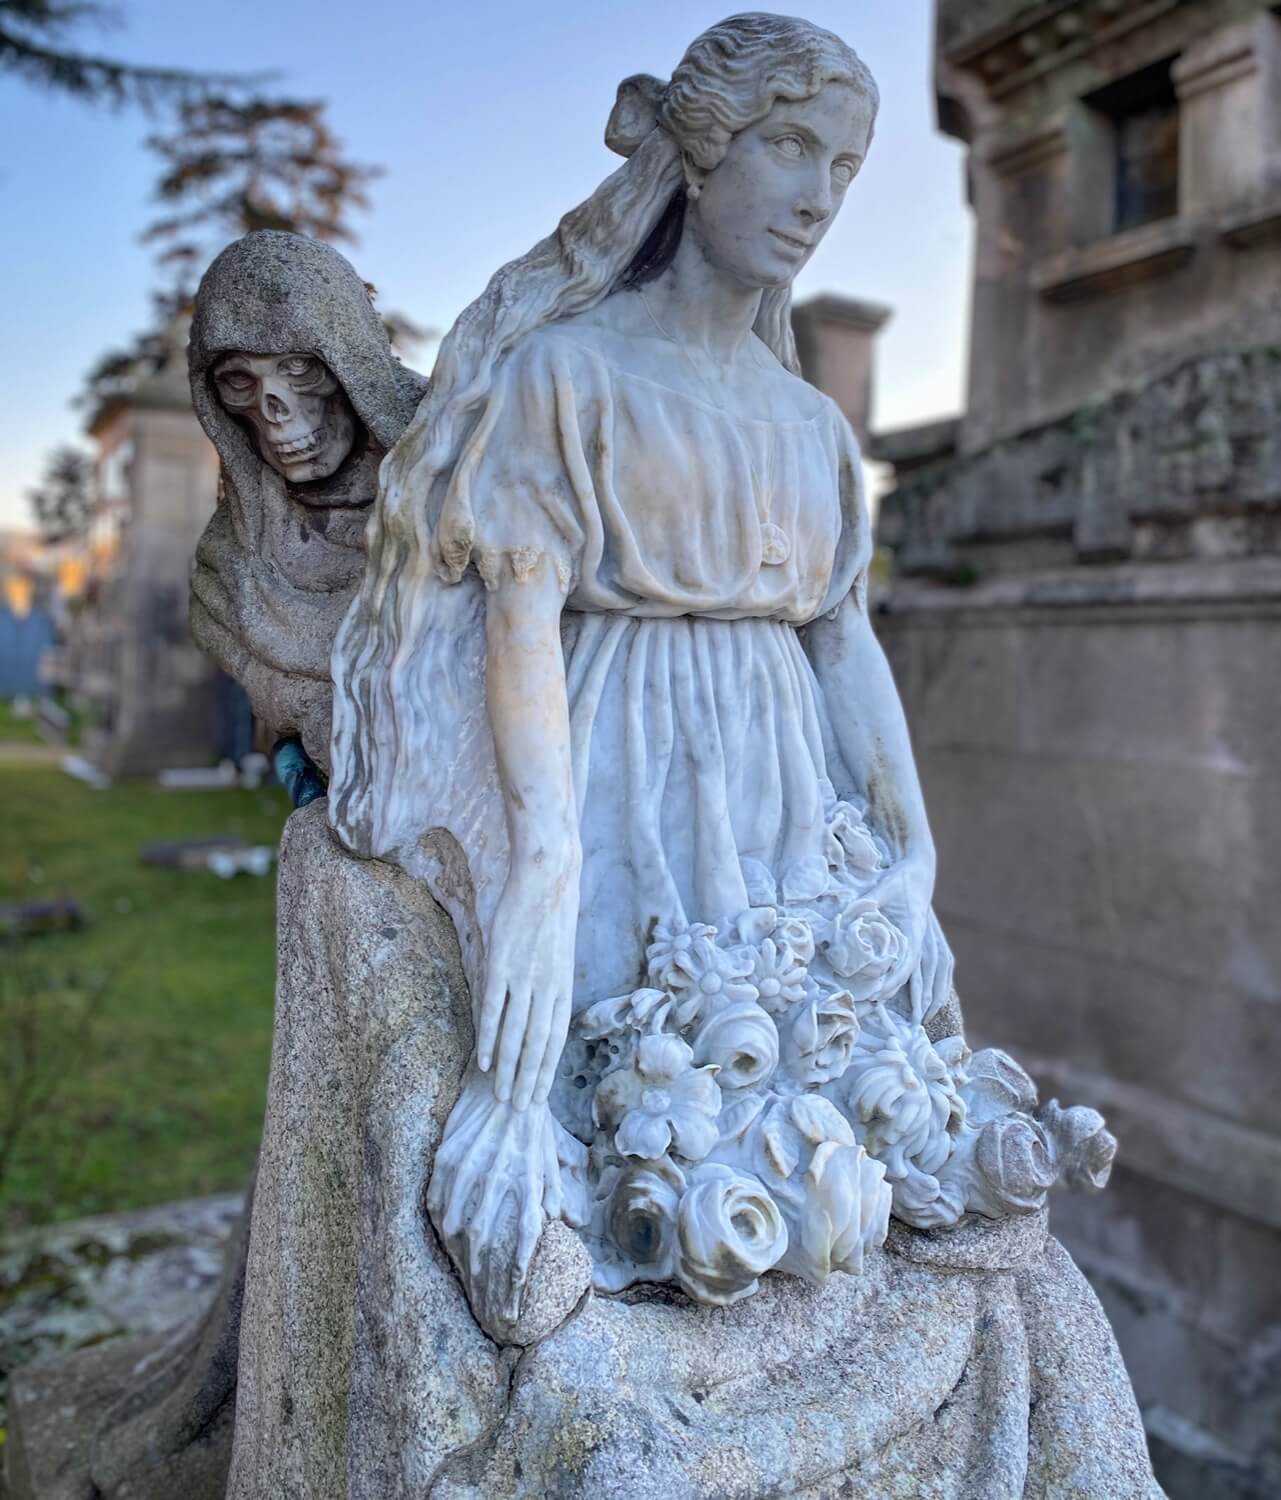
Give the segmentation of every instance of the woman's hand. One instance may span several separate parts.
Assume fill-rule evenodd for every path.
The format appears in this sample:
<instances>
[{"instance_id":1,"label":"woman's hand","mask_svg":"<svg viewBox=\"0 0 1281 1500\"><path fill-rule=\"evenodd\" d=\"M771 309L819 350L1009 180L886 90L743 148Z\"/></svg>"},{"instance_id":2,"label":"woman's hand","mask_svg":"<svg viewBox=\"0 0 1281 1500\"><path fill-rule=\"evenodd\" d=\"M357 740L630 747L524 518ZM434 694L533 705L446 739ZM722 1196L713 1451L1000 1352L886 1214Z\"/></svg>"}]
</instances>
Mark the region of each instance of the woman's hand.
<instances>
[{"instance_id":1,"label":"woman's hand","mask_svg":"<svg viewBox=\"0 0 1281 1500\"><path fill-rule=\"evenodd\" d=\"M518 578L502 558L487 581L487 701L510 838L510 868L491 925L484 992L477 1010L477 1063L482 1072L492 1070L496 1098L522 1111L534 1099L545 1103L566 1037L570 1013L581 857L571 764L569 714L560 627L563 592L559 574L546 556Z\"/></svg>"},{"instance_id":2,"label":"woman's hand","mask_svg":"<svg viewBox=\"0 0 1281 1500\"><path fill-rule=\"evenodd\" d=\"M495 912L484 993L477 1018L477 1061L482 1072L494 1071L494 1094L500 1102L512 1101L517 1109L546 1101L566 1039L571 1011L575 933L578 908L578 857L576 849L563 860L560 872L545 873L543 866L514 863Z\"/></svg>"}]
</instances>

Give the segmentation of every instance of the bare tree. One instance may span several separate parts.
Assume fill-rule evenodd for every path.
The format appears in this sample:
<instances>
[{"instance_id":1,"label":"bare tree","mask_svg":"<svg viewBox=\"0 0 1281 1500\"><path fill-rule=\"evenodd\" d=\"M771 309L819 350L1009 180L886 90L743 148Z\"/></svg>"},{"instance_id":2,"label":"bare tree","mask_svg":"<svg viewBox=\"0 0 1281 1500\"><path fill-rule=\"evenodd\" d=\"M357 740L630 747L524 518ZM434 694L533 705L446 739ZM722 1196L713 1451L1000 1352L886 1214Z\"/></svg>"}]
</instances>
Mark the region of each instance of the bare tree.
<instances>
[{"instance_id":1,"label":"bare tree","mask_svg":"<svg viewBox=\"0 0 1281 1500\"><path fill-rule=\"evenodd\" d=\"M83 534L88 528L93 513L93 461L84 451L65 444L53 450L48 457L40 485L28 491L27 497L38 527L47 541L56 542Z\"/></svg>"},{"instance_id":2,"label":"bare tree","mask_svg":"<svg viewBox=\"0 0 1281 1500\"><path fill-rule=\"evenodd\" d=\"M142 238L161 247L158 260L174 274L174 289L162 310L174 311L190 298L197 277L214 253L227 241L258 229L288 230L330 242L355 240L348 218L352 210L369 208L366 186L381 170L346 159L326 120L324 101L252 99L243 102L218 95L181 104L177 129L150 137L148 144L165 163L155 197L173 210L150 225Z\"/></svg>"},{"instance_id":3,"label":"bare tree","mask_svg":"<svg viewBox=\"0 0 1281 1500\"><path fill-rule=\"evenodd\" d=\"M150 110L162 103L193 98L216 86L228 87L250 83L249 77L225 74L205 74L185 69L140 66L67 46L68 34L84 23L119 24L120 10L99 0L0 0L0 75L11 73L39 87L74 96L91 103L134 104Z\"/></svg>"}]
</instances>

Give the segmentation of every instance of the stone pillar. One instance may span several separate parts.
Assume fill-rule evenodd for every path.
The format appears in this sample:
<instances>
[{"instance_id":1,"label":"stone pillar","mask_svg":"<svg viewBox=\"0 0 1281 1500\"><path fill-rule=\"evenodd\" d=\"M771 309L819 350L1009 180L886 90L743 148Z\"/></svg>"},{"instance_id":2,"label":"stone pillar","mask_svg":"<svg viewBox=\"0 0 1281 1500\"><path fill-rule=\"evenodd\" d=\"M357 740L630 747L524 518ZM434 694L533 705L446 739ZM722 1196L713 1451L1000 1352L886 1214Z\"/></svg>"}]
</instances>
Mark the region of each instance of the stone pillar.
<instances>
[{"instance_id":1,"label":"stone pillar","mask_svg":"<svg viewBox=\"0 0 1281 1500\"><path fill-rule=\"evenodd\" d=\"M891 310L878 304L830 294L798 303L793 310L793 325L804 376L838 404L863 444L868 436L874 373L873 363L876 338L891 316Z\"/></svg>"}]
</instances>

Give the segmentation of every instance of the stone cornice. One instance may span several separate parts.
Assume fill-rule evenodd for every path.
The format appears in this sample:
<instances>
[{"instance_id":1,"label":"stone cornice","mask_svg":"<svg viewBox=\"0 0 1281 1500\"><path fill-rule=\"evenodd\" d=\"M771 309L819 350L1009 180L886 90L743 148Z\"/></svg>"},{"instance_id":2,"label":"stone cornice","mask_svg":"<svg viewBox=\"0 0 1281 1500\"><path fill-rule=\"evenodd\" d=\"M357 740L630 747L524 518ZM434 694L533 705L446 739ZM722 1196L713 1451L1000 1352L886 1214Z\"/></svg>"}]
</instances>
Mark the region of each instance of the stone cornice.
<instances>
[{"instance_id":1,"label":"stone cornice","mask_svg":"<svg viewBox=\"0 0 1281 1500\"><path fill-rule=\"evenodd\" d=\"M1035 269L1032 282L1040 295L1050 301L1065 302L1101 294L1178 269L1193 257L1198 239L1194 227L1178 217L1143 226L1080 248L1067 249Z\"/></svg>"},{"instance_id":2,"label":"stone cornice","mask_svg":"<svg viewBox=\"0 0 1281 1500\"><path fill-rule=\"evenodd\" d=\"M1281 239L1281 189L1274 189L1269 195L1231 211L1219 220L1219 230L1225 241L1238 249L1251 249L1261 245L1274 244Z\"/></svg>"},{"instance_id":3,"label":"stone cornice","mask_svg":"<svg viewBox=\"0 0 1281 1500\"><path fill-rule=\"evenodd\" d=\"M939 461L906 474L881 504L880 539L896 551L902 573L945 578L1003 566L992 548L1046 540L1065 565L1131 560L1151 567L1203 555L1236 558L1275 548L1281 529L1281 349L1265 348L1193 358L1135 392L1122 393L976 453Z\"/></svg>"},{"instance_id":4,"label":"stone cornice","mask_svg":"<svg viewBox=\"0 0 1281 1500\"><path fill-rule=\"evenodd\" d=\"M1005 134L992 140L985 152L987 162L998 175L1008 177L1037 168L1068 151L1070 147L1066 118L1060 113L1031 131L1024 131L1016 135Z\"/></svg>"},{"instance_id":5,"label":"stone cornice","mask_svg":"<svg viewBox=\"0 0 1281 1500\"><path fill-rule=\"evenodd\" d=\"M969 25L958 16L963 6L952 7L958 12L949 26L945 8L939 23L940 50L950 65L977 73L985 82L992 97L999 99L1126 35L1195 0L1081 0L1046 0L1042 4L1014 2L969 8L974 18Z\"/></svg>"},{"instance_id":6,"label":"stone cornice","mask_svg":"<svg viewBox=\"0 0 1281 1500\"><path fill-rule=\"evenodd\" d=\"M1259 63L1254 36L1248 27L1234 26L1213 34L1200 45L1191 49L1174 63L1172 75L1179 97L1183 101L1231 84L1258 71Z\"/></svg>"}]
</instances>

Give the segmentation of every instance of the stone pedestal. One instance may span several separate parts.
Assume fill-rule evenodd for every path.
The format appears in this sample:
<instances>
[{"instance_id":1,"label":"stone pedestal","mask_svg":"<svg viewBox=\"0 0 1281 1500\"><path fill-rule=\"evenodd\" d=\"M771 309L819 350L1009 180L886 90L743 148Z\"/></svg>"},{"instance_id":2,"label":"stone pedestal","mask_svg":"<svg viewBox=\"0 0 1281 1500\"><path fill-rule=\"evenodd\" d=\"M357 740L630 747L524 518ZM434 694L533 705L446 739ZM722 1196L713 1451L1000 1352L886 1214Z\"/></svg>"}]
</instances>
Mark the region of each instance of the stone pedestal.
<instances>
[{"instance_id":1,"label":"stone pedestal","mask_svg":"<svg viewBox=\"0 0 1281 1500\"><path fill-rule=\"evenodd\" d=\"M322 801L292 816L282 845L277 1018L267 1116L240 1312L234 1256L218 1312L185 1338L187 1369L154 1394L155 1427L137 1400L104 1420L111 1385L131 1385L149 1349L103 1348L17 1377L9 1452L12 1500L81 1500L182 1494L185 1500L222 1500L248 1500L364 1500L561 1495L591 1500L690 1497L901 1495L1156 1497L1137 1412L1106 1318L1040 1214L927 1234L897 1226L860 1276L835 1274L824 1289L770 1273L757 1296L731 1308L699 1307L667 1287L566 1302L580 1282L571 1232L553 1224L540 1248L517 1344L500 1348L481 1332L423 1210L424 1186L471 1047L469 1005L451 925L418 884L388 866L351 859L331 837ZM225 1355L233 1336L239 1344L234 1440L227 1419ZM169 1447L168 1464L183 1462L181 1488L156 1489L156 1451ZM188 1391L180 1421L168 1397L179 1383Z\"/></svg>"}]
</instances>

